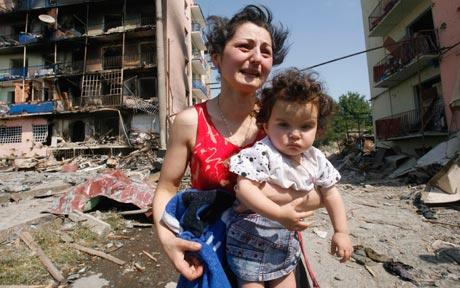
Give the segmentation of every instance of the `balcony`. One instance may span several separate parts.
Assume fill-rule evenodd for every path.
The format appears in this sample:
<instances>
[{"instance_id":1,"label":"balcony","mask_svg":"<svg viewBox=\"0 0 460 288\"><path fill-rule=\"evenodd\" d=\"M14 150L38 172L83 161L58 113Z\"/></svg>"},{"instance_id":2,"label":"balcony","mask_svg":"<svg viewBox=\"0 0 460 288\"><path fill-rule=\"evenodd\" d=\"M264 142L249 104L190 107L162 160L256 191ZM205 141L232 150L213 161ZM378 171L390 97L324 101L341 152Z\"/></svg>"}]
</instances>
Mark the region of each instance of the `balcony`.
<instances>
[{"instance_id":1,"label":"balcony","mask_svg":"<svg viewBox=\"0 0 460 288\"><path fill-rule=\"evenodd\" d=\"M92 0L94 1L88 0L12 0L10 1L2 1L0 4L0 14L13 12L18 11L24 11L38 9L58 7L68 5L91 2L101 2L105 0Z\"/></svg>"},{"instance_id":2,"label":"balcony","mask_svg":"<svg viewBox=\"0 0 460 288\"><path fill-rule=\"evenodd\" d=\"M204 26L206 22L201 9L200 6L195 4L196 5L191 5L191 12L192 20L197 22Z\"/></svg>"},{"instance_id":3,"label":"balcony","mask_svg":"<svg viewBox=\"0 0 460 288\"><path fill-rule=\"evenodd\" d=\"M387 35L393 27L399 23L404 16L412 11L420 2L419 0L380 0L377 5L370 14L368 18L369 28L369 36L372 37L383 36Z\"/></svg>"},{"instance_id":4,"label":"balcony","mask_svg":"<svg viewBox=\"0 0 460 288\"><path fill-rule=\"evenodd\" d=\"M208 70L208 66L207 62L203 56L201 54L197 53L195 55L194 53L192 60L192 64L193 72L195 72L197 74L202 75L206 74Z\"/></svg>"},{"instance_id":5,"label":"balcony","mask_svg":"<svg viewBox=\"0 0 460 288\"><path fill-rule=\"evenodd\" d=\"M56 75L56 68L57 68L56 64L47 64L45 65L37 65L29 66L28 69L27 78L39 78L50 77Z\"/></svg>"},{"instance_id":6,"label":"balcony","mask_svg":"<svg viewBox=\"0 0 460 288\"><path fill-rule=\"evenodd\" d=\"M11 34L9 35L0 35L0 48L6 47L10 47L19 46L22 44L19 41L19 34Z\"/></svg>"},{"instance_id":7,"label":"balcony","mask_svg":"<svg viewBox=\"0 0 460 288\"><path fill-rule=\"evenodd\" d=\"M192 88L193 95L197 98L202 100L206 100L208 97L208 90L205 84L200 80L193 80L192 83Z\"/></svg>"},{"instance_id":8,"label":"balcony","mask_svg":"<svg viewBox=\"0 0 460 288\"><path fill-rule=\"evenodd\" d=\"M381 140L394 140L411 137L417 137L422 134L436 136L443 135L447 132L447 128L445 124L444 107L441 101L425 111L423 117L423 126L420 110L416 109L396 114L392 116L379 119L375 121L376 131L377 138Z\"/></svg>"},{"instance_id":9,"label":"balcony","mask_svg":"<svg viewBox=\"0 0 460 288\"><path fill-rule=\"evenodd\" d=\"M136 30L153 30L153 26L155 25L156 19L154 16L142 16L128 17L124 19L124 23L120 15L119 19L113 19L109 21L95 22L89 24L87 28L87 32L88 36L96 36L106 34L118 33Z\"/></svg>"},{"instance_id":10,"label":"balcony","mask_svg":"<svg viewBox=\"0 0 460 288\"><path fill-rule=\"evenodd\" d=\"M413 39L398 42L392 50L391 54L386 56L373 67L373 79L376 87L383 88L387 88L395 86L415 74L421 69L422 69L438 59L439 55L438 51L439 49L435 40L435 36L433 32L421 33Z\"/></svg>"},{"instance_id":11,"label":"balcony","mask_svg":"<svg viewBox=\"0 0 460 288\"><path fill-rule=\"evenodd\" d=\"M206 50L205 42L203 36L203 29L202 25L197 22L192 22L192 32L191 34L192 38L193 46L200 50Z\"/></svg>"},{"instance_id":12,"label":"balcony","mask_svg":"<svg viewBox=\"0 0 460 288\"><path fill-rule=\"evenodd\" d=\"M22 67L18 67L16 68L12 68L0 69L0 82L5 81L9 81L14 80L21 79L25 77L27 73L27 68Z\"/></svg>"}]
</instances>

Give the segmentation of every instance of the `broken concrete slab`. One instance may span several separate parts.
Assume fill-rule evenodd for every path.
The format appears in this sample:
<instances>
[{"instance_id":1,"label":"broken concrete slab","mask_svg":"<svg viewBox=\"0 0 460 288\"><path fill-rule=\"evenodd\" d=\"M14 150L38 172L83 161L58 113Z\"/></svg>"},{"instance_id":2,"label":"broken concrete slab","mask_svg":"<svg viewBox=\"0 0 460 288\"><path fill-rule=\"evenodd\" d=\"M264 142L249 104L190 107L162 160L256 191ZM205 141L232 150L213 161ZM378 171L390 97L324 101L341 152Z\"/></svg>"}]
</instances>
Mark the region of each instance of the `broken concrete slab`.
<instances>
[{"instance_id":1,"label":"broken concrete slab","mask_svg":"<svg viewBox=\"0 0 460 288\"><path fill-rule=\"evenodd\" d=\"M71 286L73 288L85 288L89 287L98 288L108 287L108 286L110 282L103 278L101 273L93 275L92 275L85 277L83 277L75 281Z\"/></svg>"},{"instance_id":2,"label":"broken concrete slab","mask_svg":"<svg viewBox=\"0 0 460 288\"><path fill-rule=\"evenodd\" d=\"M107 223L95 217L90 214L86 214L79 211L74 211L70 213L69 212L69 217L72 221L77 222L82 222L83 225L87 227L93 232L99 236L105 236L109 234L112 230L110 225Z\"/></svg>"},{"instance_id":3,"label":"broken concrete slab","mask_svg":"<svg viewBox=\"0 0 460 288\"><path fill-rule=\"evenodd\" d=\"M415 166L417 162L418 161L414 158L410 158L404 162L401 166L388 176L388 177L393 179L404 175L411 172L416 171Z\"/></svg>"},{"instance_id":4,"label":"broken concrete slab","mask_svg":"<svg viewBox=\"0 0 460 288\"><path fill-rule=\"evenodd\" d=\"M447 141L441 143L436 146L420 158L417 161L417 168L425 167L433 164L446 165L451 159L455 158L460 151L460 130L456 135Z\"/></svg>"},{"instance_id":5,"label":"broken concrete slab","mask_svg":"<svg viewBox=\"0 0 460 288\"><path fill-rule=\"evenodd\" d=\"M0 242L15 234L27 225L43 223L51 220L55 218L55 216L50 214L42 213L42 211L50 208L53 204L53 200L49 198L45 198L41 199L32 199L28 201L15 203L11 203L0 210Z\"/></svg>"}]
</instances>

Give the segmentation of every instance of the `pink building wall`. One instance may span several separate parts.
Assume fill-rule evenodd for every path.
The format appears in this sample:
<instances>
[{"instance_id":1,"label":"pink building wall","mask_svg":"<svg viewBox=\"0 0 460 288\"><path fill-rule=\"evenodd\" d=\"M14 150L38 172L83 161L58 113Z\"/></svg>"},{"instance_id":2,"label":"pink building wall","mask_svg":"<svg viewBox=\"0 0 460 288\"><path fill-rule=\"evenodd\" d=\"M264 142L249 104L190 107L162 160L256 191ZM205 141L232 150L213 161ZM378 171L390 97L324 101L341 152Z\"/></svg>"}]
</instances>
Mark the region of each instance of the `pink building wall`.
<instances>
[{"instance_id":1,"label":"pink building wall","mask_svg":"<svg viewBox=\"0 0 460 288\"><path fill-rule=\"evenodd\" d=\"M455 111L451 108L450 104L454 98L460 97L460 88L458 83L460 80L460 44L441 55L440 66L442 87L446 114L448 123L449 131L454 132L460 130L460 107L457 107ZM432 0L433 4L432 8L434 24L438 32L440 44L441 47L449 47L459 42L460 40L460 0Z\"/></svg>"},{"instance_id":2,"label":"pink building wall","mask_svg":"<svg viewBox=\"0 0 460 288\"><path fill-rule=\"evenodd\" d=\"M11 127L22 126L22 143L6 143L0 144L0 158L22 158L42 156L46 156L46 147L41 143L37 143L33 141L33 125L47 125L48 123L46 119L42 118L35 118L28 117L24 118L21 118L4 120L0 120L0 126L7 127Z\"/></svg>"}]
</instances>

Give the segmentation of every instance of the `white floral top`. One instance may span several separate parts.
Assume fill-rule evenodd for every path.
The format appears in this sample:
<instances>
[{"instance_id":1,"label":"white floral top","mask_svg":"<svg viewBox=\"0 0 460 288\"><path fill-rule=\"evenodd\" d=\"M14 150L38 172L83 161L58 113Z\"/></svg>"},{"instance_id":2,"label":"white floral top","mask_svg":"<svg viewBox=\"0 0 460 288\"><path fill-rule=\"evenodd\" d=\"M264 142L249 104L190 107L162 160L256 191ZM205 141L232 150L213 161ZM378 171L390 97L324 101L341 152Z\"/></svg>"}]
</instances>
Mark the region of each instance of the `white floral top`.
<instances>
[{"instance_id":1,"label":"white floral top","mask_svg":"<svg viewBox=\"0 0 460 288\"><path fill-rule=\"evenodd\" d=\"M341 176L321 151L313 146L304 153L301 165L288 158L279 152L272 144L268 136L249 147L244 149L230 158L230 171L254 181L261 182L267 182L278 185L284 188L292 188L296 190L301 190L310 191L316 186L327 188L332 186L340 180Z\"/></svg>"}]
</instances>

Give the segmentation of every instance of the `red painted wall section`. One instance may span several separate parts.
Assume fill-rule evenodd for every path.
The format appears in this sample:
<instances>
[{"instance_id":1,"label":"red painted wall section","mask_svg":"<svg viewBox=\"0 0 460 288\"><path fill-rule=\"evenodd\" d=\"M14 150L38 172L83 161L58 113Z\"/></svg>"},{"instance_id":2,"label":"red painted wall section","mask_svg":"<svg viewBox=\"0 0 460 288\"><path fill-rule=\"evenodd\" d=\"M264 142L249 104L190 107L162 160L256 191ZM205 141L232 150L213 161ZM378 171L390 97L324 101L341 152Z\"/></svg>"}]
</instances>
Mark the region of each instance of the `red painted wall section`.
<instances>
[{"instance_id":1,"label":"red painted wall section","mask_svg":"<svg viewBox=\"0 0 460 288\"><path fill-rule=\"evenodd\" d=\"M460 106L452 107L451 102L460 103L460 44L458 44L460 41L460 0L432 0L433 4L432 10L433 12L434 25L438 31L440 46L447 48L456 44L458 45L445 52L441 57L440 64L441 78L444 101L449 130L451 132L460 131Z\"/></svg>"}]
</instances>

